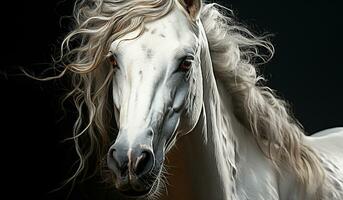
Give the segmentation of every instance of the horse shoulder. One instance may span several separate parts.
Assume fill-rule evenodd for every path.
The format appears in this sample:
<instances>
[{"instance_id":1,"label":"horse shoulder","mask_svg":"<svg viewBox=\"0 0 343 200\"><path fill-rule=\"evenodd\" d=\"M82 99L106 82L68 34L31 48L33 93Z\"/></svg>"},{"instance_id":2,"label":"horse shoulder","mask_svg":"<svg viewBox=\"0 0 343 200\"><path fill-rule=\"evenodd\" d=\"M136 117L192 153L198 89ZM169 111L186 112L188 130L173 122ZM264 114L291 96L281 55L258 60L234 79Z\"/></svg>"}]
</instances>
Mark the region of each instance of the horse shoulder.
<instances>
[{"instance_id":1,"label":"horse shoulder","mask_svg":"<svg viewBox=\"0 0 343 200\"><path fill-rule=\"evenodd\" d=\"M325 190L325 198L332 200L338 200L343 199L343 128L335 128L331 129L328 129L317 133L312 136L305 137L305 143L313 148L313 149L317 154L322 164L324 170L326 174L326 180L327 184Z\"/></svg>"},{"instance_id":2,"label":"horse shoulder","mask_svg":"<svg viewBox=\"0 0 343 200\"><path fill-rule=\"evenodd\" d=\"M343 163L342 157L343 159L343 127L341 128L337 128L327 129L314 134L310 136L305 137L305 144L309 145L310 146L320 154L328 155L339 158ZM343 168L343 164L342 162L342 166Z\"/></svg>"},{"instance_id":3,"label":"horse shoulder","mask_svg":"<svg viewBox=\"0 0 343 200\"><path fill-rule=\"evenodd\" d=\"M335 135L336 134L343 134L343 127L338 127L334 128L326 129L315 133L310 137L316 137L327 136L331 136L331 134Z\"/></svg>"}]
</instances>

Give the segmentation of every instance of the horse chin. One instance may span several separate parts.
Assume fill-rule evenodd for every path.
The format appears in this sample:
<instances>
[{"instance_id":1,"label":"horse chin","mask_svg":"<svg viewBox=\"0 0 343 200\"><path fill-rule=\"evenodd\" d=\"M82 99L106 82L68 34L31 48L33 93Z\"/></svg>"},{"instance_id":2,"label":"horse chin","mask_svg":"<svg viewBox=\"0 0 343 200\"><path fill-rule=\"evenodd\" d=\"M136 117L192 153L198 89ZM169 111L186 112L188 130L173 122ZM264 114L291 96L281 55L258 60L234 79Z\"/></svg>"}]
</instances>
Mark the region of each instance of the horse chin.
<instances>
[{"instance_id":1,"label":"horse chin","mask_svg":"<svg viewBox=\"0 0 343 200\"><path fill-rule=\"evenodd\" d=\"M124 198L133 199L148 199L156 194L160 188L162 179L161 180L162 167L163 169L161 162L159 165L155 166L155 167L147 176L138 178L130 181L130 180L122 185L121 186L117 185L116 189Z\"/></svg>"},{"instance_id":2,"label":"horse chin","mask_svg":"<svg viewBox=\"0 0 343 200\"><path fill-rule=\"evenodd\" d=\"M157 178L154 182L150 188L144 191L120 191L121 194L125 197L131 199L144 199L148 198L148 197L153 195L158 189L159 182L159 178Z\"/></svg>"}]
</instances>

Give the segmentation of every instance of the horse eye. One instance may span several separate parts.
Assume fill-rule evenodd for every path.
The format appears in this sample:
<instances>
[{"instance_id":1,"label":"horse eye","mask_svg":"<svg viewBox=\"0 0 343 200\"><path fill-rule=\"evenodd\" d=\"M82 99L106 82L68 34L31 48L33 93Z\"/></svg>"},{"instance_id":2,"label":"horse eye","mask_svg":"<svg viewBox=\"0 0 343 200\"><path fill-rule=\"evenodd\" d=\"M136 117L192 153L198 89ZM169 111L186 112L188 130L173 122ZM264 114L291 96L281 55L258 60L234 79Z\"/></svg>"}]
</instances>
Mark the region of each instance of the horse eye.
<instances>
[{"instance_id":1,"label":"horse eye","mask_svg":"<svg viewBox=\"0 0 343 200\"><path fill-rule=\"evenodd\" d=\"M109 58L109 61L113 68L118 68L118 64L116 59L115 56L111 55Z\"/></svg>"},{"instance_id":2,"label":"horse eye","mask_svg":"<svg viewBox=\"0 0 343 200\"><path fill-rule=\"evenodd\" d=\"M185 71L183 72L189 71L192 65L192 60L190 58L186 57L180 64L179 68L181 69L179 70Z\"/></svg>"}]
</instances>

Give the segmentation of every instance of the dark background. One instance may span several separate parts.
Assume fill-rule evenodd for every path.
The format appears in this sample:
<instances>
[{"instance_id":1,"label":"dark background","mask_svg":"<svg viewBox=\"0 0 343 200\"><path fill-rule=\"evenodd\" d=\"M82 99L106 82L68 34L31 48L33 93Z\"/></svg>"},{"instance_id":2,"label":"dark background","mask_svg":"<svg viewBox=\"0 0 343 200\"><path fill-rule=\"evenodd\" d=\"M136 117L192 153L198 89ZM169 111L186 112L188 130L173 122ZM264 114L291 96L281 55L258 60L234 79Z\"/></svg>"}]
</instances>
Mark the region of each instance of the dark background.
<instances>
[{"instance_id":1,"label":"dark background","mask_svg":"<svg viewBox=\"0 0 343 200\"><path fill-rule=\"evenodd\" d=\"M74 114L67 102L68 115L62 120L63 114L59 105L59 97L65 93L66 84L59 81L42 82L36 81L17 75L19 66L39 72L51 62L51 55L57 50L61 40L68 30L68 20L61 20L61 16L71 15L73 1L61 1L49 0L47 1L2 1L1 24L1 54L0 83L1 147L2 183L12 199L23 197L27 199L65 199L70 186L57 192L49 194L48 192L58 187L60 182L70 175L70 169L75 158L74 150L70 142L64 143L59 142L64 138L71 135L72 122L74 118ZM222 1L225 5L234 10L238 19L256 33L273 33L272 41L276 49L275 56L272 61L263 67L262 71L269 81L267 85L274 89L291 104L295 115L309 133L332 127L343 125L343 101L342 88L343 84L342 45L342 23L343 15L339 1L312 1L290 0L286 1L264 0L234 0ZM111 199L110 195L95 178L77 185L69 199Z\"/></svg>"}]
</instances>

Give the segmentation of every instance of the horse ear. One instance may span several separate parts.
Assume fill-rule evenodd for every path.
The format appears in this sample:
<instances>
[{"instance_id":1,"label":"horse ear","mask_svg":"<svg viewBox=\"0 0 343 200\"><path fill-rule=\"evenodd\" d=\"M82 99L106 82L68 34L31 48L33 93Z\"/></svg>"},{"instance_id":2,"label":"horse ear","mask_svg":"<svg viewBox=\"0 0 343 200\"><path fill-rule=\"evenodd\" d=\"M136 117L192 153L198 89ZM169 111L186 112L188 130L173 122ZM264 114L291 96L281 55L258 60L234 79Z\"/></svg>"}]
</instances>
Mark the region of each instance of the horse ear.
<instances>
[{"instance_id":1,"label":"horse ear","mask_svg":"<svg viewBox=\"0 0 343 200\"><path fill-rule=\"evenodd\" d=\"M199 18L200 10L201 12L202 1L200 0L181 0L186 10L189 14L192 19L195 20Z\"/></svg>"}]
</instances>

